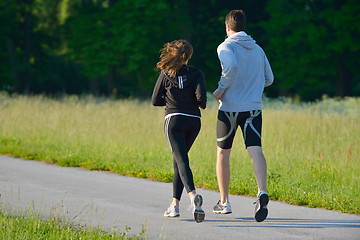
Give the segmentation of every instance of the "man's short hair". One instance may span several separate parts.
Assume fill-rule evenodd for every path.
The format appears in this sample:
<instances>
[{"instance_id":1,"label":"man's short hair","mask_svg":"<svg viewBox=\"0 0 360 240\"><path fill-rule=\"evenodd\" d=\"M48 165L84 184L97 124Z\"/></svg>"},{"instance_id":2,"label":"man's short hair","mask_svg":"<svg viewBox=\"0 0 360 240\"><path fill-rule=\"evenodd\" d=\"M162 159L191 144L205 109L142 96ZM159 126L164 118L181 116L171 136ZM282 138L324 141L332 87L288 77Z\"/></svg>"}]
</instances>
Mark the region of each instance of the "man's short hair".
<instances>
[{"instance_id":1,"label":"man's short hair","mask_svg":"<svg viewBox=\"0 0 360 240\"><path fill-rule=\"evenodd\" d=\"M225 19L225 24L229 25L230 29L236 32L244 31L246 27L246 18L245 14L243 10L233 10L229 12Z\"/></svg>"}]
</instances>

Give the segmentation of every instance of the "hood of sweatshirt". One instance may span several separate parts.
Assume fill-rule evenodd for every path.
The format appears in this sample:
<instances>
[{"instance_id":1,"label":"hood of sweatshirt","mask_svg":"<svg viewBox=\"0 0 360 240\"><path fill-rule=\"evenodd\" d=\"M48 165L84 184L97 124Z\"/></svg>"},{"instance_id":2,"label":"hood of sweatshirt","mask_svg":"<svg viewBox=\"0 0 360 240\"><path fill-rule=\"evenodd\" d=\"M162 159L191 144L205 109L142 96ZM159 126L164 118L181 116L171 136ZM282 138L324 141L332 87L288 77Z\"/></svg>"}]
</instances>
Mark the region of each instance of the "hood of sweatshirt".
<instances>
[{"instance_id":1,"label":"hood of sweatshirt","mask_svg":"<svg viewBox=\"0 0 360 240\"><path fill-rule=\"evenodd\" d=\"M179 70L176 75L177 76L173 77L169 76L166 72L163 72L164 75L166 79L167 79L180 89L181 89L188 86L199 77L200 72L194 67L186 65L183 65Z\"/></svg>"},{"instance_id":2,"label":"hood of sweatshirt","mask_svg":"<svg viewBox=\"0 0 360 240\"><path fill-rule=\"evenodd\" d=\"M239 32L234 34L233 34L225 40L225 42L229 42L238 44L247 49L253 49L256 45L256 41L249 35L248 35L244 32Z\"/></svg>"}]
</instances>

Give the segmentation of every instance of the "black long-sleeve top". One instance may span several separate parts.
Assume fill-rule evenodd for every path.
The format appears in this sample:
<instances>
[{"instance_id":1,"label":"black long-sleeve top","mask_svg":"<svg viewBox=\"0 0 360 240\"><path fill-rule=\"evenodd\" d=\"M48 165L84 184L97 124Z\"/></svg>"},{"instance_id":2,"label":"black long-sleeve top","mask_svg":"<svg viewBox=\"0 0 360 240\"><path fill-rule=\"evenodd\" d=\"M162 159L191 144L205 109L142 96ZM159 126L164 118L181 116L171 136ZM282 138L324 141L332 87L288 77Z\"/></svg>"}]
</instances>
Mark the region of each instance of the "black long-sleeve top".
<instances>
[{"instance_id":1,"label":"black long-sleeve top","mask_svg":"<svg viewBox=\"0 0 360 240\"><path fill-rule=\"evenodd\" d=\"M199 108L205 109L207 100L205 82L203 73L197 68L192 66L183 65L177 73L175 77L171 77L162 70L156 82L152 96L152 104L155 106L165 106L165 115L173 113L181 113L193 115L201 117L201 114Z\"/></svg>"}]
</instances>

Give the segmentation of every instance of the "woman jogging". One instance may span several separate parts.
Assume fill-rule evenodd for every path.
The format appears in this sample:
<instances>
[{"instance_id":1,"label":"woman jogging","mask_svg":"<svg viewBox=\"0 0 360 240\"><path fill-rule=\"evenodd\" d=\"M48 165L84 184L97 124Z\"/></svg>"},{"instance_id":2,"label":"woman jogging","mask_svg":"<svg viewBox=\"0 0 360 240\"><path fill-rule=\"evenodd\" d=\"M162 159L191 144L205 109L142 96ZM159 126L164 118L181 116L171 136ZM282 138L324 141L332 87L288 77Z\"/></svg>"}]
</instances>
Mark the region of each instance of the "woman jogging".
<instances>
[{"instance_id":1,"label":"woman jogging","mask_svg":"<svg viewBox=\"0 0 360 240\"><path fill-rule=\"evenodd\" d=\"M184 186L189 196L194 217L196 222L201 222L205 219L205 214L201 207L203 200L201 195L197 194L195 189L192 172L189 165L188 153L199 132L201 127L200 112L199 108L206 109L206 93L204 77L200 70L187 64L193 53L193 47L185 40L178 40L168 43L166 43L161 51L160 60L156 65L161 71L155 86L152 97L152 104L155 106L165 106L165 117L164 130L173 155L173 165L174 169L173 184L173 199L171 204L164 214L165 217L179 217L179 203Z\"/></svg>"}]
</instances>

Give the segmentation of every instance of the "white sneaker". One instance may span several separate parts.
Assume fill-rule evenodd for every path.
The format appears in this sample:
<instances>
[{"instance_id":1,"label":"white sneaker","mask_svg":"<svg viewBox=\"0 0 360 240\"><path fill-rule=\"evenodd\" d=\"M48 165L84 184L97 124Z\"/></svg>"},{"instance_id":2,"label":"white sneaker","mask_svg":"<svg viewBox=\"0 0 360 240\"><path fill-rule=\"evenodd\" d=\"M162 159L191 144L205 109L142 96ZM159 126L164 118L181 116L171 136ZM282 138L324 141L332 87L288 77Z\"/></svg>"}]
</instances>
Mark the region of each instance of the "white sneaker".
<instances>
[{"instance_id":1,"label":"white sneaker","mask_svg":"<svg viewBox=\"0 0 360 240\"><path fill-rule=\"evenodd\" d=\"M203 200L201 195L200 194L196 194L195 196L194 194L191 200L191 206L192 208L195 221L198 223L202 222L205 218L205 213L202 208Z\"/></svg>"},{"instance_id":2,"label":"white sneaker","mask_svg":"<svg viewBox=\"0 0 360 240\"><path fill-rule=\"evenodd\" d=\"M170 206L164 213L164 217L179 217L180 215L179 210L179 206L171 205Z\"/></svg>"},{"instance_id":3,"label":"white sneaker","mask_svg":"<svg viewBox=\"0 0 360 240\"><path fill-rule=\"evenodd\" d=\"M219 214L228 214L232 213L231 206L230 202L229 202L222 204L220 199L217 204L213 207L213 212Z\"/></svg>"}]
</instances>

